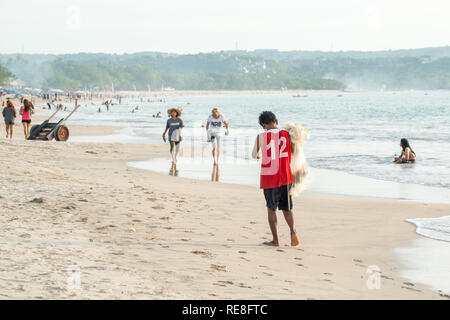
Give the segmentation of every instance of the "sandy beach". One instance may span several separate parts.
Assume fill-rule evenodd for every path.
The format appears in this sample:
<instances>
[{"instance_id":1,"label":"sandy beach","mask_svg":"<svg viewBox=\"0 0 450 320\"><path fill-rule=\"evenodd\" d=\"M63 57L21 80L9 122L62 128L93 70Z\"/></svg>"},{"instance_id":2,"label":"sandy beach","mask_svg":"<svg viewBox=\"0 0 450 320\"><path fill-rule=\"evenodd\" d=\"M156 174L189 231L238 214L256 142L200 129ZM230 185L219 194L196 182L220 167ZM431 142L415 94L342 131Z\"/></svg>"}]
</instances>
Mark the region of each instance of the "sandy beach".
<instances>
[{"instance_id":1,"label":"sandy beach","mask_svg":"<svg viewBox=\"0 0 450 320\"><path fill-rule=\"evenodd\" d=\"M5 140L2 126L0 163L3 171L0 192L0 222L1 228L0 299L442 299L446 297L423 286L401 278L398 273L402 266L393 252L394 248L408 245L409 241L420 237L414 233L414 226L405 222L406 218L443 216L449 210L449 205L318 195L303 195L295 199L294 209L301 245L295 248L289 247L288 230L281 214L279 220L282 247L273 249L260 244L270 238L263 193L252 187L185 179L127 167L125 162L167 156L168 151L165 145L156 145L23 141L20 127L16 125L16 141ZM70 126L71 135L109 135L117 129L113 127L94 127ZM374 265L379 272L379 289L366 285ZM79 277L79 286L72 287L74 276Z\"/></svg>"}]
</instances>

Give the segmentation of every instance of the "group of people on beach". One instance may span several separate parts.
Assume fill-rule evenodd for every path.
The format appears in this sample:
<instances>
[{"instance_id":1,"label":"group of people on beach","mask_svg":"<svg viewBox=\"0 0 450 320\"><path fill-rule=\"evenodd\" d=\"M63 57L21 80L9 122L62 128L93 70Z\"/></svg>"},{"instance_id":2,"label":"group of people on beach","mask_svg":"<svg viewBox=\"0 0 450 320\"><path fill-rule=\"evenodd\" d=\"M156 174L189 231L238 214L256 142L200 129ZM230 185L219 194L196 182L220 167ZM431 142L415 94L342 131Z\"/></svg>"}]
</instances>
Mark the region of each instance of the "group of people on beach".
<instances>
[{"instance_id":1,"label":"group of people on beach","mask_svg":"<svg viewBox=\"0 0 450 320\"><path fill-rule=\"evenodd\" d=\"M299 239L296 231L292 209L293 207L291 191L294 179L291 169L291 142L289 133L285 130L278 130L278 121L275 115L271 111L262 112L259 118L260 126L266 131L257 137L254 148L253 157L258 159L262 159L260 185L264 192L268 214L268 220L273 239L265 244L271 246L279 246L277 230L277 222L276 209L282 210L286 221L290 229L291 237L291 245L296 247L299 243ZM214 181L218 181L218 166L222 143L223 135L229 135L229 125L219 108L213 108L210 115L207 120L205 127L209 143L211 143L214 168L212 179ZM184 124L181 118L182 108L172 108L167 111L170 117L167 121L162 137L165 142L168 140L170 145L170 151L172 158L172 166L171 171L176 171L177 158L180 150L180 146L182 139L181 134ZM168 132L168 138L165 137ZM222 128L226 129L225 133Z\"/></svg>"},{"instance_id":2,"label":"group of people on beach","mask_svg":"<svg viewBox=\"0 0 450 320\"><path fill-rule=\"evenodd\" d=\"M2 114L4 119L6 131L6 138L13 139L13 132L15 121L17 117L17 113L14 105L12 100L8 99L5 106L3 102L3 107ZM28 139L30 133L31 121L31 117L34 112L34 107L32 102L24 98L23 102L23 106L20 107L19 113L21 116L25 139Z\"/></svg>"},{"instance_id":3,"label":"group of people on beach","mask_svg":"<svg viewBox=\"0 0 450 320\"><path fill-rule=\"evenodd\" d=\"M261 160L260 187L263 191L266 203L269 225L272 235L272 240L264 243L269 246L280 246L277 229L277 209L282 211L290 230L291 246L297 246L300 242L294 223L292 195L300 188L296 184L302 184L307 173L305 166L306 162L303 153L303 146L306 140L304 133L309 137L305 128L294 124L287 125L287 129L279 129L276 115L270 111L260 113L259 120L260 125L265 131L256 137L252 157ZM223 136L223 128L226 128L225 135L229 135L229 124L225 119L218 108L213 108L205 126L208 139L212 147L212 154L214 165L212 180L218 182L218 166ZM162 136L164 142L169 141L172 160L171 173L177 172L176 167L182 139L181 134L184 124L181 118L182 108L170 108L168 112L169 118ZM416 161L416 156L407 139L403 138L400 142L402 149L401 155L395 157L394 163L412 163Z\"/></svg>"},{"instance_id":4,"label":"group of people on beach","mask_svg":"<svg viewBox=\"0 0 450 320\"><path fill-rule=\"evenodd\" d=\"M214 163L213 181L218 181L218 165L222 143L222 138L223 134L228 135L229 133L229 124L221 113L220 109L216 107L212 109L211 113L206 122L206 129L208 140L212 147L212 155ZM172 165L171 172L175 172L177 171L176 167L182 139L181 132L184 127L184 124L181 118L182 112L182 108L172 108L168 110L169 119L167 120L166 127L162 135L164 142L167 142L166 135L168 132L168 139L170 146L170 152L172 159ZM223 126L227 130L223 133Z\"/></svg>"}]
</instances>

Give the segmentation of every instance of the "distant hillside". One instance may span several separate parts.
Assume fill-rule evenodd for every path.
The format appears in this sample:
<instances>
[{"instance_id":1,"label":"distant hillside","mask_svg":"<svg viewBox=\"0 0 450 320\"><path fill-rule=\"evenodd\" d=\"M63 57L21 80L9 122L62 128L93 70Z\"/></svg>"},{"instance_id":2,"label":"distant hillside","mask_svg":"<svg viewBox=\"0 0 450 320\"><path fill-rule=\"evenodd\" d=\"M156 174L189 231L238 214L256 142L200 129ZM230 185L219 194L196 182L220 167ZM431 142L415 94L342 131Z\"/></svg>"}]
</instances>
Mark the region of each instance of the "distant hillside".
<instances>
[{"instance_id":1,"label":"distant hillside","mask_svg":"<svg viewBox=\"0 0 450 320\"><path fill-rule=\"evenodd\" d=\"M397 89L450 89L450 47L441 47L392 51L362 52L352 51L346 52L294 51L283 52L275 50L229 51L190 55L149 52L119 55L115 54L87 53L64 55L24 55L18 54L0 55L0 61L19 79L34 87L73 88L110 88L113 82L115 89L134 90L159 89L164 86L182 90L241 90L264 89Z\"/></svg>"}]
</instances>

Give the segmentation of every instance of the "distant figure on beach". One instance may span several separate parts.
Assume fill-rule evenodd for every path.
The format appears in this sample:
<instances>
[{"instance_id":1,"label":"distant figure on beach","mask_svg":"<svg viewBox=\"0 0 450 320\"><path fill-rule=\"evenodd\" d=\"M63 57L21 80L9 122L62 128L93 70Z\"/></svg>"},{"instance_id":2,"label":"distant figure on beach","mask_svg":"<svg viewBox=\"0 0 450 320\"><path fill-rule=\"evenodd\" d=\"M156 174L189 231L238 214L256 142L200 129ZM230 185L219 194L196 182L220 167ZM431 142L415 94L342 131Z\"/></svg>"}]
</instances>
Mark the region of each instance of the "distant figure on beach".
<instances>
[{"instance_id":1,"label":"distant figure on beach","mask_svg":"<svg viewBox=\"0 0 450 320\"><path fill-rule=\"evenodd\" d=\"M8 136L11 140L13 135L14 119L16 118L17 114L14 106L11 100L8 100L5 108L3 109L2 114L4 118L6 129L6 138L8 138Z\"/></svg>"},{"instance_id":2,"label":"distant figure on beach","mask_svg":"<svg viewBox=\"0 0 450 320\"><path fill-rule=\"evenodd\" d=\"M214 166L218 165L220 153L222 146L222 140L223 132L222 127L225 126L226 130L225 136L229 134L229 123L225 119L218 108L213 108L210 115L207 120L206 127L207 134L208 138L208 142L211 142L212 148L212 154L214 162Z\"/></svg>"},{"instance_id":3,"label":"distant figure on beach","mask_svg":"<svg viewBox=\"0 0 450 320\"><path fill-rule=\"evenodd\" d=\"M162 135L164 142L166 142L166 134L168 131L168 138L170 145L170 151L172 159L172 166L171 170L176 171L177 157L180 150L180 144L182 140L181 133L182 129L184 126L183 122L181 118L182 110L181 108L172 108L168 110L168 114L170 118L167 121L166 128Z\"/></svg>"},{"instance_id":4,"label":"distant figure on beach","mask_svg":"<svg viewBox=\"0 0 450 320\"><path fill-rule=\"evenodd\" d=\"M274 113L267 111L260 114L259 119L259 123L265 131L257 136L255 142L252 154L253 158L262 159L260 181L260 188L263 189L268 213L268 220L273 239L273 241L263 243L269 246L279 246L279 242L277 230L277 220L276 209L283 210L284 217L290 229L291 241L291 246L298 246L299 240L296 232L292 208L293 208L292 197L290 193L293 181L293 177L290 165L291 159L291 143L288 131L277 129L278 121Z\"/></svg>"},{"instance_id":5,"label":"distant figure on beach","mask_svg":"<svg viewBox=\"0 0 450 320\"><path fill-rule=\"evenodd\" d=\"M34 108L33 104L28 100L24 98L23 102L24 106L22 106L19 113L22 115L22 122L24 129L24 133L25 139L28 139L30 131L31 121L31 115L33 114Z\"/></svg>"},{"instance_id":6,"label":"distant figure on beach","mask_svg":"<svg viewBox=\"0 0 450 320\"><path fill-rule=\"evenodd\" d=\"M405 163L414 163L416 159L416 155L415 153L412 149L410 145L408 140L406 138L402 138L400 142L400 145L402 149L400 156L396 157L395 158L394 162L398 164Z\"/></svg>"}]
</instances>

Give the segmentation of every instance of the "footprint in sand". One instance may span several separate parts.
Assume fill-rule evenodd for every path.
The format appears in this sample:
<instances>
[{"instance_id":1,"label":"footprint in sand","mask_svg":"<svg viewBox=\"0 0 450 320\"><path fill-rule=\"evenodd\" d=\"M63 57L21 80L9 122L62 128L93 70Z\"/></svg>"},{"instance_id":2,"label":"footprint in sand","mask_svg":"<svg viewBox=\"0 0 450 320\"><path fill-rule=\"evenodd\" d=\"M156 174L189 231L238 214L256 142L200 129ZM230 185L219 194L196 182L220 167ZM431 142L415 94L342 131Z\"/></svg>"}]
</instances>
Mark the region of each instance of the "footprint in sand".
<instances>
[{"instance_id":1,"label":"footprint in sand","mask_svg":"<svg viewBox=\"0 0 450 320\"><path fill-rule=\"evenodd\" d=\"M332 280L326 279L320 279L325 282L334 283Z\"/></svg>"},{"instance_id":2,"label":"footprint in sand","mask_svg":"<svg viewBox=\"0 0 450 320\"><path fill-rule=\"evenodd\" d=\"M225 265L222 265L212 264L210 265L211 269L222 272L227 272L227 269Z\"/></svg>"},{"instance_id":3,"label":"footprint in sand","mask_svg":"<svg viewBox=\"0 0 450 320\"><path fill-rule=\"evenodd\" d=\"M245 251L238 251L238 253L244 254L248 253Z\"/></svg>"},{"instance_id":4,"label":"footprint in sand","mask_svg":"<svg viewBox=\"0 0 450 320\"><path fill-rule=\"evenodd\" d=\"M325 257L330 258L335 258L333 259L337 258L334 256L322 254L318 254L317 256Z\"/></svg>"},{"instance_id":5,"label":"footprint in sand","mask_svg":"<svg viewBox=\"0 0 450 320\"><path fill-rule=\"evenodd\" d=\"M420 290L409 287L403 286L400 288L402 288L416 292L423 292Z\"/></svg>"},{"instance_id":6,"label":"footprint in sand","mask_svg":"<svg viewBox=\"0 0 450 320\"><path fill-rule=\"evenodd\" d=\"M213 255L209 252L205 250L206 251L198 250L194 250L196 251L191 251L192 254L193 252L193 254L202 256L204 258L211 258L212 256Z\"/></svg>"},{"instance_id":7,"label":"footprint in sand","mask_svg":"<svg viewBox=\"0 0 450 320\"><path fill-rule=\"evenodd\" d=\"M273 276L273 274L266 272L264 272L262 273L268 276Z\"/></svg>"},{"instance_id":8,"label":"footprint in sand","mask_svg":"<svg viewBox=\"0 0 450 320\"><path fill-rule=\"evenodd\" d=\"M164 206L160 205L155 206L151 207L156 210L163 210L164 208Z\"/></svg>"},{"instance_id":9,"label":"footprint in sand","mask_svg":"<svg viewBox=\"0 0 450 320\"><path fill-rule=\"evenodd\" d=\"M302 258L296 257L293 259L298 260L302 260Z\"/></svg>"}]
</instances>

